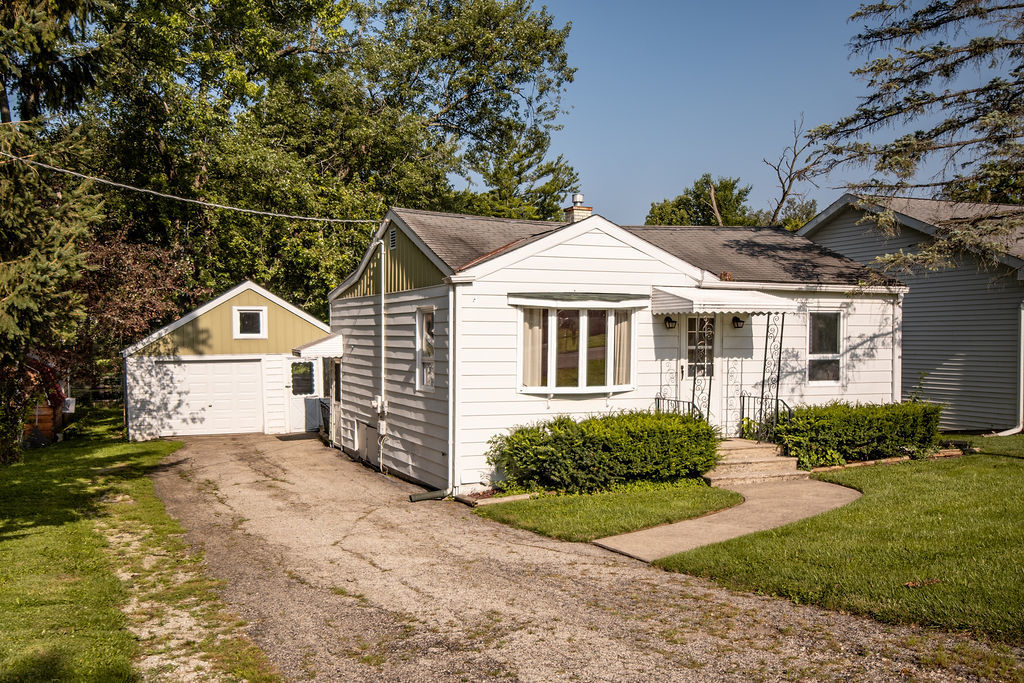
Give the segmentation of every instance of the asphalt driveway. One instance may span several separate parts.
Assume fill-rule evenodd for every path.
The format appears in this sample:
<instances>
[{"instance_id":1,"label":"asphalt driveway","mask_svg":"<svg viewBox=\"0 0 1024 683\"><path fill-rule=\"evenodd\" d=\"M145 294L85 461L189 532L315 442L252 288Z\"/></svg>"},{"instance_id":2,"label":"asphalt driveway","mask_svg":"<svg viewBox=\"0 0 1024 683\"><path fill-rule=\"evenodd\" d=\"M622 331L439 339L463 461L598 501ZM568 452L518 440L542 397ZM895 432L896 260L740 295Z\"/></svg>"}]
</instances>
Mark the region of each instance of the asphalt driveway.
<instances>
[{"instance_id":1,"label":"asphalt driveway","mask_svg":"<svg viewBox=\"0 0 1024 683\"><path fill-rule=\"evenodd\" d=\"M668 573L591 545L555 541L479 518L466 507L451 501L408 503L408 494L422 489L364 467L312 438L243 435L193 438L173 458L182 463L155 476L156 491L189 532L189 541L205 550L209 574L225 580L224 596L230 607L249 622L251 636L291 680L616 680L928 679L973 678L971 661L984 659L989 647L963 637L889 625L770 598L733 593L702 580ZM960 657L942 656L950 652L969 653Z\"/></svg>"}]
</instances>

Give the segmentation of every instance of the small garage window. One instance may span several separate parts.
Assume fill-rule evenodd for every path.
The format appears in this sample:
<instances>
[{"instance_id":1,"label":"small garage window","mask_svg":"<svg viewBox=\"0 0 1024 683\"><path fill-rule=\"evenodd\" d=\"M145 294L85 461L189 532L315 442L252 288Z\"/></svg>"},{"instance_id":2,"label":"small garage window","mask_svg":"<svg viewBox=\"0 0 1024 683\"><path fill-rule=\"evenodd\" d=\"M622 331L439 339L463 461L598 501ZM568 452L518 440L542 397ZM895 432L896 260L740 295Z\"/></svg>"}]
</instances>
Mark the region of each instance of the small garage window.
<instances>
[{"instance_id":1,"label":"small garage window","mask_svg":"<svg viewBox=\"0 0 1024 683\"><path fill-rule=\"evenodd\" d=\"M314 387L313 362L298 362L291 365L292 395L310 395L314 393Z\"/></svg>"},{"instance_id":2,"label":"small garage window","mask_svg":"<svg viewBox=\"0 0 1024 683\"><path fill-rule=\"evenodd\" d=\"M267 307L239 307L235 306L233 310L233 338L238 339L267 339Z\"/></svg>"}]
</instances>

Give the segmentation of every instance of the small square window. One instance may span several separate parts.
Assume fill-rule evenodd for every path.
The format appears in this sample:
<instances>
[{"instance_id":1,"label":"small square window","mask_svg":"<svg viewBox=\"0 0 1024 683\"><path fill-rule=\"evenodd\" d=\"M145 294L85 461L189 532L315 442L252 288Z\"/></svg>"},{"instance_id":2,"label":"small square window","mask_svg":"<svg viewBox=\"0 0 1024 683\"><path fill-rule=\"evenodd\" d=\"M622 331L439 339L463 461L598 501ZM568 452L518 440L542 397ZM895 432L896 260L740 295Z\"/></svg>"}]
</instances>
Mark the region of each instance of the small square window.
<instances>
[{"instance_id":1,"label":"small square window","mask_svg":"<svg viewBox=\"0 0 1024 683\"><path fill-rule=\"evenodd\" d=\"M259 312L253 311L241 311L239 314L239 333L245 335L256 335L261 333L261 316Z\"/></svg>"},{"instance_id":2,"label":"small square window","mask_svg":"<svg viewBox=\"0 0 1024 683\"><path fill-rule=\"evenodd\" d=\"M267 307L233 307L233 335L235 339L267 339Z\"/></svg>"}]
</instances>

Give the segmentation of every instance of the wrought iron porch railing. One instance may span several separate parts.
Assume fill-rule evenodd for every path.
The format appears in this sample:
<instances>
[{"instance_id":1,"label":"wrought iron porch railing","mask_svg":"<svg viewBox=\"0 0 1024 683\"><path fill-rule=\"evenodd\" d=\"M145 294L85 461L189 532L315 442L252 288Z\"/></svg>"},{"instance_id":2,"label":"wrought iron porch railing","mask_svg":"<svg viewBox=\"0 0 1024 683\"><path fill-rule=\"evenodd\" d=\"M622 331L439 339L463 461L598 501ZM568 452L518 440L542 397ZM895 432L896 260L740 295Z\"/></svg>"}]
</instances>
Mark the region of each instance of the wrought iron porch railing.
<instances>
[{"instance_id":1,"label":"wrought iron porch railing","mask_svg":"<svg viewBox=\"0 0 1024 683\"><path fill-rule=\"evenodd\" d=\"M779 424L792 418L793 410L784 400L773 397L759 397L744 394L740 396L740 413L741 423L744 427L744 436L755 436L760 441L773 441Z\"/></svg>"},{"instance_id":2,"label":"wrought iron porch railing","mask_svg":"<svg viewBox=\"0 0 1024 683\"><path fill-rule=\"evenodd\" d=\"M666 398L667 397L655 396L655 411L661 413L661 412L682 414L691 416L700 419L705 419L702 411L691 401Z\"/></svg>"}]
</instances>

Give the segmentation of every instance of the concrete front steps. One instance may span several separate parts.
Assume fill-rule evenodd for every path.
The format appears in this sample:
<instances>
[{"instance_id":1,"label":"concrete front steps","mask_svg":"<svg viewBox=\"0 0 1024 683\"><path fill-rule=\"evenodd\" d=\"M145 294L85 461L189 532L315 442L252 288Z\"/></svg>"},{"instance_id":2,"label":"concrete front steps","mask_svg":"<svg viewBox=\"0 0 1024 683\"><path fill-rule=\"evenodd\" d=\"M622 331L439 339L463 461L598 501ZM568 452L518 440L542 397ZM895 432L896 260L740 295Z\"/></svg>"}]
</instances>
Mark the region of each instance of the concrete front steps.
<instances>
[{"instance_id":1,"label":"concrete front steps","mask_svg":"<svg viewBox=\"0 0 1024 683\"><path fill-rule=\"evenodd\" d=\"M774 444L736 438L721 441L718 448L721 458L718 465L703 476L713 485L723 487L734 485L786 480L807 479L810 473L797 469L797 458L780 456L780 448Z\"/></svg>"}]
</instances>

